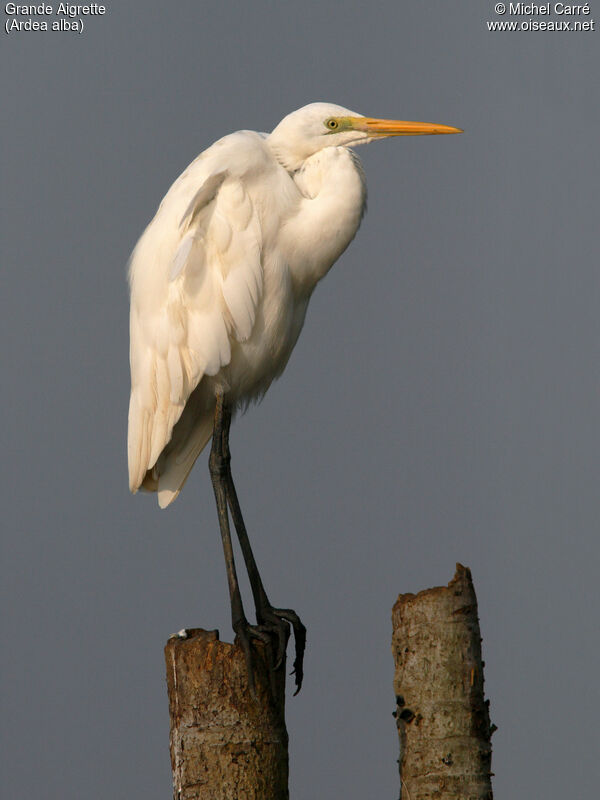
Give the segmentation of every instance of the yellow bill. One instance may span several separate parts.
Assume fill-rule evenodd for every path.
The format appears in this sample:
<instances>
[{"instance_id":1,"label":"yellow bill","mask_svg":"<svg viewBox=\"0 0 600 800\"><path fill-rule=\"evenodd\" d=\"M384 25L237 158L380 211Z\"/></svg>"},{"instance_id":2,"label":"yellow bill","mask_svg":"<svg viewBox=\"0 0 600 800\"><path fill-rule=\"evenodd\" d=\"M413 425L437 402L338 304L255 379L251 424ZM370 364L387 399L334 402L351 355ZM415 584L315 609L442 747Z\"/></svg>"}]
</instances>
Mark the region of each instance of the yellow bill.
<instances>
[{"instance_id":1,"label":"yellow bill","mask_svg":"<svg viewBox=\"0 0 600 800\"><path fill-rule=\"evenodd\" d=\"M404 136L415 135L454 134L463 133L462 129L455 127L433 123L410 121L390 120L365 117L351 117L352 125L355 129L363 131L374 137Z\"/></svg>"}]
</instances>

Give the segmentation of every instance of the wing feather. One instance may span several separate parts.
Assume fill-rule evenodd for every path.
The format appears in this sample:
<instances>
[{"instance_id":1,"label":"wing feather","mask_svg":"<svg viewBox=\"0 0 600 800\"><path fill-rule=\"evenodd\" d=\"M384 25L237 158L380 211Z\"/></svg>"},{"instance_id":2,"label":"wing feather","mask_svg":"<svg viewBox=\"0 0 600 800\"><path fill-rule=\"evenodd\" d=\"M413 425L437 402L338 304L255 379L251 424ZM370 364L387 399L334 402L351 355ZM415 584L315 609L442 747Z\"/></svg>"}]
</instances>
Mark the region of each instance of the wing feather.
<instances>
[{"instance_id":1,"label":"wing feather","mask_svg":"<svg viewBox=\"0 0 600 800\"><path fill-rule=\"evenodd\" d=\"M262 292L261 230L259 217L246 187L243 172L233 158L231 169L222 167L227 158L226 137L199 157L172 186L132 254L130 265L131 302L130 333L131 390L128 441L130 488L135 492L141 486L158 491L161 507L175 498L193 463L211 435L211 414L205 409L189 409L183 425L182 415L188 401L205 376L214 376L230 362L232 342L250 338ZM242 139L256 150L259 137ZM235 151L239 161L240 134L236 134Z\"/></svg>"}]
</instances>

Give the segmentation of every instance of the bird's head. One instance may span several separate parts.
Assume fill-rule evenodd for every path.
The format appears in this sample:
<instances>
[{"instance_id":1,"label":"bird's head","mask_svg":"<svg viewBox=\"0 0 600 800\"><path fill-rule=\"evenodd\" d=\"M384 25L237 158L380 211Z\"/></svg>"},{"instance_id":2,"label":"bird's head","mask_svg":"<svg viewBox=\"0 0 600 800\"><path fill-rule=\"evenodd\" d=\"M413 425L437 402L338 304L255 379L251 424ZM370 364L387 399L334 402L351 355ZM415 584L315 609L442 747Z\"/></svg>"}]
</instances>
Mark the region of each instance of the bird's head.
<instances>
[{"instance_id":1,"label":"bird's head","mask_svg":"<svg viewBox=\"0 0 600 800\"><path fill-rule=\"evenodd\" d=\"M353 146L379 139L394 136L443 134L463 132L459 128L429 123L381 119L363 116L339 105L317 102L303 107L289 114L282 120L268 137L269 143L287 169L297 169L305 159L324 148L340 146L344 147Z\"/></svg>"}]
</instances>

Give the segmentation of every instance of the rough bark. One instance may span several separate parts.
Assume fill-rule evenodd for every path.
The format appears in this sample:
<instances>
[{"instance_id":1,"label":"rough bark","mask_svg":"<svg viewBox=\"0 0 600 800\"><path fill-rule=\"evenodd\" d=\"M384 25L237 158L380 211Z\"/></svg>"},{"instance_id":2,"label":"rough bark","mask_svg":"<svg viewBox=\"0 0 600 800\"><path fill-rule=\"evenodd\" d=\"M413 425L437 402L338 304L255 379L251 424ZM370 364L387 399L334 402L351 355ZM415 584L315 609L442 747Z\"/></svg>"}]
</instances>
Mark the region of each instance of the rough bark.
<instances>
[{"instance_id":1,"label":"rough bark","mask_svg":"<svg viewBox=\"0 0 600 800\"><path fill-rule=\"evenodd\" d=\"M186 637L172 636L165 646L165 654L171 725L170 746L175 800L280 800L288 799L288 738L284 720L285 668L279 669L275 674L275 686L271 685L264 647L259 643L253 644L257 702L249 695L246 668L243 651L234 645L219 641L218 632L188 628Z\"/></svg>"},{"instance_id":2,"label":"rough bark","mask_svg":"<svg viewBox=\"0 0 600 800\"><path fill-rule=\"evenodd\" d=\"M393 608L393 651L395 663L394 687L397 705L396 717L400 741L401 800L491 800L491 732L488 701L484 700L484 678L477 601L469 569L457 563L455 576L446 587L438 587L415 594L401 594Z\"/></svg>"}]
</instances>

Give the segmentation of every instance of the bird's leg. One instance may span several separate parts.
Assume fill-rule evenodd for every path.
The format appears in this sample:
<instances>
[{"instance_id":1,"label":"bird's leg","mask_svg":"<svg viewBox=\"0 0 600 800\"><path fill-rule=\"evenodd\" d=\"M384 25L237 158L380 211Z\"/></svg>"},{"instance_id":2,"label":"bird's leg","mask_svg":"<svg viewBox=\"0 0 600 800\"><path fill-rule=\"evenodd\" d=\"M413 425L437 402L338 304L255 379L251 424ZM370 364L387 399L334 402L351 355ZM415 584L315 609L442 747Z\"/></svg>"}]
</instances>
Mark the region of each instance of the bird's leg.
<instances>
[{"instance_id":1,"label":"bird's leg","mask_svg":"<svg viewBox=\"0 0 600 800\"><path fill-rule=\"evenodd\" d=\"M230 413L226 411L222 393L217 398L214 422L213 437L209 463L210 472L215 496L225 558L232 613L232 626L243 648L247 667L250 694L256 699L256 693L250 643L251 638L258 638L268 644L270 638L254 626L250 626L244 612L235 566L227 507L227 475L229 471L229 451L223 447L226 440L224 433L224 416L230 417Z\"/></svg>"},{"instance_id":2,"label":"bird's leg","mask_svg":"<svg viewBox=\"0 0 600 800\"><path fill-rule=\"evenodd\" d=\"M306 638L306 629L297 614L292 609L276 609L270 603L257 567L243 518L230 468L229 431L231 420L231 410L225 410L223 417L223 450L225 455L227 499L248 573L256 609L257 622L262 629L275 634L277 638L277 652L274 663L274 670L280 666L284 658L290 631L289 622L293 626L295 645L295 658L293 668L296 686L296 695L300 689L303 678L303 661Z\"/></svg>"}]
</instances>

